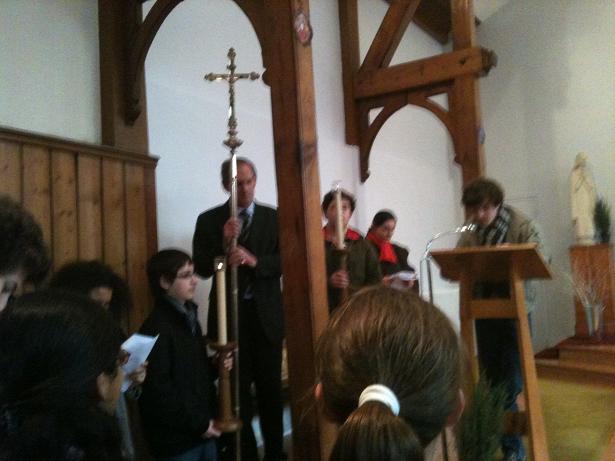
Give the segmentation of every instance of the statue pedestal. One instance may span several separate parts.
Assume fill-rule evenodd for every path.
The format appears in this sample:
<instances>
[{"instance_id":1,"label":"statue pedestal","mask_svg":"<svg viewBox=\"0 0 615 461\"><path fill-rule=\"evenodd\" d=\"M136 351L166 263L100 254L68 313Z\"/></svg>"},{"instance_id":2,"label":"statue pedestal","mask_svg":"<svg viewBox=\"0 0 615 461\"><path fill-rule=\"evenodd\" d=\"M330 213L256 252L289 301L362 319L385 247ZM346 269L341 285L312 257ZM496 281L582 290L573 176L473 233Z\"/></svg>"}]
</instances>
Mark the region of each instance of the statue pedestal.
<instances>
[{"instance_id":1,"label":"statue pedestal","mask_svg":"<svg viewBox=\"0 0 615 461\"><path fill-rule=\"evenodd\" d=\"M597 244L593 245L575 245L570 247L569 252L571 267L573 278L580 278L603 286L604 293L603 332L607 335L615 335L615 267L613 259L613 247L608 244ZM575 295L575 336L581 338L589 338L589 334L584 306Z\"/></svg>"}]
</instances>

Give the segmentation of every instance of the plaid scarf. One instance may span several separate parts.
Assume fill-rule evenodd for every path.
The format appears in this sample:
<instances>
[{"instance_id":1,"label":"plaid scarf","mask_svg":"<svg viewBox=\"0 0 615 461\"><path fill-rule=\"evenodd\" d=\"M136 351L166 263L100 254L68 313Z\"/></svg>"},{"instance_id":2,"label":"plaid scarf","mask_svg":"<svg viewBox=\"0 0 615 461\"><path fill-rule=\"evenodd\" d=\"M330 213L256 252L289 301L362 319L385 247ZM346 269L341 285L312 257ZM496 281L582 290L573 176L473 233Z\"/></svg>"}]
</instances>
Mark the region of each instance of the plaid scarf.
<instances>
[{"instance_id":1,"label":"plaid scarf","mask_svg":"<svg viewBox=\"0 0 615 461\"><path fill-rule=\"evenodd\" d=\"M479 229L477 233L478 239L480 245L495 245L503 243L510 226L511 215L510 208L502 204L494 221L486 227Z\"/></svg>"}]
</instances>

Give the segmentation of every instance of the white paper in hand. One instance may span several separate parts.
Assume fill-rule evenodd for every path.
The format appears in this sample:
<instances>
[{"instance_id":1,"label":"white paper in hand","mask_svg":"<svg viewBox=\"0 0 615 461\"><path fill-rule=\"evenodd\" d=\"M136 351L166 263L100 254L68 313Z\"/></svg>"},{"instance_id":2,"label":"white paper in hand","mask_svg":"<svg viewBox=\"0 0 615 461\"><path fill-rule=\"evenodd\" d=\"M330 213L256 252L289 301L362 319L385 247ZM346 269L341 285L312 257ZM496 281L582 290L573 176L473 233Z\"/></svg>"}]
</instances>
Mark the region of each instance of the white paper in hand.
<instances>
[{"instance_id":1,"label":"white paper in hand","mask_svg":"<svg viewBox=\"0 0 615 461\"><path fill-rule=\"evenodd\" d=\"M124 381L122 384L122 392L124 392L131 386L131 382L129 375L135 371L139 366L145 362L158 338L158 334L156 337L138 334L134 334L122 344L121 348L130 354L129 358L126 364L122 367L125 373Z\"/></svg>"},{"instance_id":2,"label":"white paper in hand","mask_svg":"<svg viewBox=\"0 0 615 461\"><path fill-rule=\"evenodd\" d=\"M405 271L400 271L390 276L392 279L391 287L400 290L404 290L409 289L413 281L417 280L417 276L415 272Z\"/></svg>"}]
</instances>

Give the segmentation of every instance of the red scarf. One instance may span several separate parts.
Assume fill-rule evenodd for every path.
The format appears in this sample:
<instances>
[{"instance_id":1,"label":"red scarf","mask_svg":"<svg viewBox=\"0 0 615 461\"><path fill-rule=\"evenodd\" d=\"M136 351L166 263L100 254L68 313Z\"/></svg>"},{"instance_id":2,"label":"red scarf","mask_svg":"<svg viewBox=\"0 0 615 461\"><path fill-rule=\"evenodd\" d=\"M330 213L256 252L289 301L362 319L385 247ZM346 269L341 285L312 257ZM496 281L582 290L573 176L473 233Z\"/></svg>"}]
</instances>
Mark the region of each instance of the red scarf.
<instances>
[{"instance_id":1,"label":"red scarf","mask_svg":"<svg viewBox=\"0 0 615 461\"><path fill-rule=\"evenodd\" d=\"M346 231L345 238L345 240L356 241L360 240L362 237L360 233L348 227ZM327 240L326 227L326 226L322 228L323 236L324 239Z\"/></svg>"},{"instance_id":2,"label":"red scarf","mask_svg":"<svg viewBox=\"0 0 615 461\"><path fill-rule=\"evenodd\" d=\"M392 244L388 241L386 241L380 238L373 232L369 231L366 238L377 246L380 252L379 259L381 261L397 264L398 260Z\"/></svg>"}]
</instances>

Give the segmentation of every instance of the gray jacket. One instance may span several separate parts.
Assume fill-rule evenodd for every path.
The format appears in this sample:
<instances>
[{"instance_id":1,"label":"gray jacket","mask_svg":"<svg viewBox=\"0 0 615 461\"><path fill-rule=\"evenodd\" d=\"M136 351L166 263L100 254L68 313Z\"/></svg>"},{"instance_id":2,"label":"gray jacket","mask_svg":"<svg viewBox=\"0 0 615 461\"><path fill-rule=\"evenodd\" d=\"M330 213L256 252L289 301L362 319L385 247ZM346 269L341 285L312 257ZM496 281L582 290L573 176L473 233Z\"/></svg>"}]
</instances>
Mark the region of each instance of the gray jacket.
<instances>
[{"instance_id":1,"label":"gray jacket","mask_svg":"<svg viewBox=\"0 0 615 461\"><path fill-rule=\"evenodd\" d=\"M513 243L517 244L526 243L537 243L539 252L544 255L544 247L540 230L536 223L517 209L508 206L511 214L509 229L505 237L504 243ZM536 306L537 288L537 281L526 281L525 286L526 309L528 313L532 312ZM460 238L457 245L459 247L464 247L479 246L478 236L476 232L465 232Z\"/></svg>"}]
</instances>

